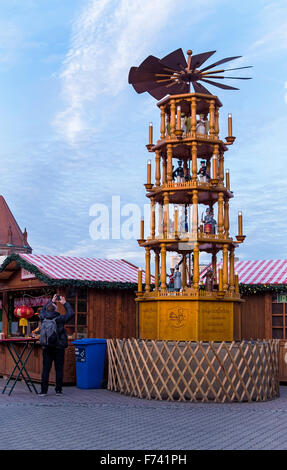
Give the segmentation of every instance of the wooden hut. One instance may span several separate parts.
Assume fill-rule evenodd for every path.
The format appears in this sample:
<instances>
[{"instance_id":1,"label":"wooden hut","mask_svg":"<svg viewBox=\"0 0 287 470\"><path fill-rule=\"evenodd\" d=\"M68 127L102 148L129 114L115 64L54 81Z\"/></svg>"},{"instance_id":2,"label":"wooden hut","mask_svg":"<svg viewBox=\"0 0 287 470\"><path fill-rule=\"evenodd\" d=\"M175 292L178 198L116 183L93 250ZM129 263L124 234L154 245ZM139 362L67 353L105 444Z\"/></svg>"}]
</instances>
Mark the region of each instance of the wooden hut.
<instances>
[{"instance_id":1,"label":"wooden hut","mask_svg":"<svg viewBox=\"0 0 287 470\"><path fill-rule=\"evenodd\" d=\"M22 305L31 306L35 312L41 307L56 293L65 296L75 312L75 319L66 327L69 339L69 344L66 355L64 383L75 383L75 355L74 348L71 343L75 339L87 337L108 338L113 337L118 338L135 337L137 331L135 293L137 288L138 270L136 266L124 260L115 260L38 255L34 254L12 254L5 259L0 268L0 294L2 310L0 321L0 325L5 337L14 336L21 334L14 312L15 307ZM40 381L41 373L41 346L37 345L29 362L28 369L32 379ZM0 346L0 375L7 375L11 369L11 364L5 348ZM36 315L29 320L28 336L37 325L38 318ZM55 375L51 374L51 384L55 381Z\"/></svg>"}]
</instances>

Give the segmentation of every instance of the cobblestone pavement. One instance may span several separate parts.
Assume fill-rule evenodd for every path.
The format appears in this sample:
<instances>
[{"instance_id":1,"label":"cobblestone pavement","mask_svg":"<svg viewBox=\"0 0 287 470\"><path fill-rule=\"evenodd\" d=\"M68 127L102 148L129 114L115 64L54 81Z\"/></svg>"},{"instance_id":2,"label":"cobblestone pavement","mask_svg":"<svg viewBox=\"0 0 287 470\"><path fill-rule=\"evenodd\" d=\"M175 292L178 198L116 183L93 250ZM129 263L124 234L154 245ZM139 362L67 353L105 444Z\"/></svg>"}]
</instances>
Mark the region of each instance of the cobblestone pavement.
<instances>
[{"instance_id":1,"label":"cobblestone pavement","mask_svg":"<svg viewBox=\"0 0 287 470\"><path fill-rule=\"evenodd\" d=\"M39 450L46 449L87 450L157 450L230 449L243 450L260 449L271 450L276 449L287 450L287 386L280 386L280 398L268 402L233 404L197 404L177 402L152 401L129 397L105 389L83 390L73 386L65 387L63 396L56 396L52 386L46 397L40 397L29 392L24 383L18 382L11 396L0 393L0 450L11 449ZM0 392L2 392L5 382L0 378Z\"/></svg>"}]
</instances>

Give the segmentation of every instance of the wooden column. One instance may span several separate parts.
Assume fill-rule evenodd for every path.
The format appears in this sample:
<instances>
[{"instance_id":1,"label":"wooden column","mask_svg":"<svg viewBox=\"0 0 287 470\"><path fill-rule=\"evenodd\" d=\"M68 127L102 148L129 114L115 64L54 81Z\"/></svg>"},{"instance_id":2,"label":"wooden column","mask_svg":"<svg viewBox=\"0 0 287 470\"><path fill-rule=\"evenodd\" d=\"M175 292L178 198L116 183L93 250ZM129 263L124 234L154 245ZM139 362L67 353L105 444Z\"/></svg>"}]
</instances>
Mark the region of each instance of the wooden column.
<instances>
[{"instance_id":1,"label":"wooden column","mask_svg":"<svg viewBox=\"0 0 287 470\"><path fill-rule=\"evenodd\" d=\"M235 288L235 282L234 263L234 247L232 247L230 248L229 259L229 281L230 291L234 292Z\"/></svg>"},{"instance_id":2,"label":"wooden column","mask_svg":"<svg viewBox=\"0 0 287 470\"><path fill-rule=\"evenodd\" d=\"M169 215L169 198L168 193L164 193L164 228L163 232L164 238L166 238L168 237L168 233Z\"/></svg>"},{"instance_id":3,"label":"wooden column","mask_svg":"<svg viewBox=\"0 0 287 470\"><path fill-rule=\"evenodd\" d=\"M224 221L223 214L223 196L224 198L223 192L219 192L218 197L218 234L221 235L223 234L223 219Z\"/></svg>"},{"instance_id":4,"label":"wooden column","mask_svg":"<svg viewBox=\"0 0 287 470\"><path fill-rule=\"evenodd\" d=\"M229 245L225 244L223 246L223 290L227 290L228 288L228 246Z\"/></svg>"},{"instance_id":5,"label":"wooden column","mask_svg":"<svg viewBox=\"0 0 287 470\"><path fill-rule=\"evenodd\" d=\"M155 184L157 187L160 186L160 176L161 178L160 169L160 157L161 159L160 152L157 150L156 149L155 156Z\"/></svg>"},{"instance_id":6,"label":"wooden column","mask_svg":"<svg viewBox=\"0 0 287 470\"><path fill-rule=\"evenodd\" d=\"M171 145L167 145L167 181L168 183L172 183L172 147Z\"/></svg>"},{"instance_id":7,"label":"wooden column","mask_svg":"<svg viewBox=\"0 0 287 470\"><path fill-rule=\"evenodd\" d=\"M155 252L155 290L158 291L159 287L159 253L157 252Z\"/></svg>"},{"instance_id":8,"label":"wooden column","mask_svg":"<svg viewBox=\"0 0 287 470\"><path fill-rule=\"evenodd\" d=\"M159 210L158 211L158 233L161 238L163 237L164 231L164 223L163 208L162 204L159 203L158 206Z\"/></svg>"},{"instance_id":9,"label":"wooden column","mask_svg":"<svg viewBox=\"0 0 287 470\"><path fill-rule=\"evenodd\" d=\"M211 99L209 108L210 120L210 135L214 137L215 133L215 101Z\"/></svg>"},{"instance_id":10,"label":"wooden column","mask_svg":"<svg viewBox=\"0 0 287 470\"><path fill-rule=\"evenodd\" d=\"M2 330L6 339L8 336L8 295L7 291L3 291L2 304Z\"/></svg>"},{"instance_id":11,"label":"wooden column","mask_svg":"<svg viewBox=\"0 0 287 470\"><path fill-rule=\"evenodd\" d=\"M170 116L170 121L171 137L175 137L176 121L176 106L175 101L173 98L171 101L170 108L171 118Z\"/></svg>"},{"instance_id":12,"label":"wooden column","mask_svg":"<svg viewBox=\"0 0 287 470\"><path fill-rule=\"evenodd\" d=\"M191 131L192 137L195 137L196 133L196 127L197 123L196 116L196 97L192 97L191 100Z\"/></svg>"},{"instance_id":13,"label":"wooden column","mask_svg":"<svg viewBox=\"0 0 287 470\"><path fill-rule=\"evenodd\" d=\"M145 249L145 259L146 263L145 276L145 291L148 292L150 291L150 249L151 248L147 247Z\"/></svg>"},{"instance_id":14,"label":"wooden column","mask_svg":"<svg viewBox=\"0 0 287 470\"><path fill-rule=\"evenodd\" d=\"M197 144L196 142L192 142L192 182L195 182L197 179Z\"/></svg>"},{"instance_id":15,"label":"wooden column","mask_svg":"<svg viewBox=\"0 0 287 470\"><path fill-rule=\"evenodd\" d=\"M187 282L186 273L186 254L183 254L182 272L182 287L185 288L186 286L186 280Z\"/></svg>"},{"instance_id":16,"label":"wooden column","mask_svg":"<svg viewBox=\"0 0 287 470\"><path fill-rule=\"evenodd\" d=\"M192 210L192 231L193 235L197 233L198 225L198 192L197 190L193 190L192 193L192 201L193 205Z\"/></svg>"},{"instance_id":17,"label":"wooden column","mask_svg":"<svg viewBox=\"0 0 287 470\"><path fill-rule=\"evenodd\" d=\"M216 105L215 114L215 136L218 137L219 135L219 110L217 106Z\"/></svg>"},{"instance_id":18,"label":"wooden column","mask_svg":"<svg viewBox=\"0 0 287 470\"><path fill-rule=\"evenodd\" d=\"M217 284L217 257L216 253L213 253L212 256L212 266L214 277L214 283Z\"/></svg>"},{"instance_id":19,"label":"wooden column","mask_svg":"<svg viewBox=\"0 0 287 470\"><path fill-rule=\"evenodd\" d=\"M224 234L225 238L228 238L229 236L229 229L230 225L229 220L229 201L228 197L225 197L224 200Z\"/></svg>"},{"instance_id":20,"label":"wooden column","mask_svg":"<svg viewBox=\"0 0 287 470\"><path fill-rule=\"evenodd\" d=\"M165 115L164 106L162 106L160 107L161 113L160 112L161 117L161 121L160 132L160 137L162 141L165 137Z\"/></svg>"},{"instance_id":21,"label":"wooden column","mask_svg":"<svg viewBox=\"0 0 287 470\"><path fill-rule=\"evenodd\" d=\"M161 290L165 290L166 288L166 248L164 244L161 244Z\"/></svg>"},{"instance_id":22,"label":"wooden column","mask_svg":"<svg viewBox=\"0 0 287 470\"><path fill-rule=\"evenodd\" d=\"M224 158L223 154L220 154L219 157L219 177L222 182L224 182Z\"/></svg>"},{"instance_id":23,"label":"wooden column","mask_svg":"<svg viewBox=\"0 0 287 470\"><path fill-rule=\"evenodd\" d=\"M142 270L140 267L138 270L138 293L142 293Z\"/></svg>"},{"instance_id":24,"label":"wooden column","mask_svg":"<svg viewBox=\"0 0 287 470\"><path fill-rule=\"evenodd\" d=\"M193 252L193 256L194 254L193 261L193 285L194 289L198 290L199 288L199 247L198 243L196 243Z\"/></svg>"},{"instance_id":25,"label":"wooden column","mask_svg":"<svg viewBox=\"0 0 287 470\"><path fill-rule=\"evenodd\" d=\"M154 239L155 237L155 225L156 221L155 220L155 199L153 196L151 199L151 206L150 204L151 210L151 238Z\"/></svg>"},{"instance_id":26,"label":"wooden column","mask_svg":"<svg viewBox=\"0 0 287 470\"><path fill-rule=\"evenodd\" d=\"M166 184L167 180L167 160L165 154L162 158L162 183L163 185Z\"/></svg>"}]
</instances>

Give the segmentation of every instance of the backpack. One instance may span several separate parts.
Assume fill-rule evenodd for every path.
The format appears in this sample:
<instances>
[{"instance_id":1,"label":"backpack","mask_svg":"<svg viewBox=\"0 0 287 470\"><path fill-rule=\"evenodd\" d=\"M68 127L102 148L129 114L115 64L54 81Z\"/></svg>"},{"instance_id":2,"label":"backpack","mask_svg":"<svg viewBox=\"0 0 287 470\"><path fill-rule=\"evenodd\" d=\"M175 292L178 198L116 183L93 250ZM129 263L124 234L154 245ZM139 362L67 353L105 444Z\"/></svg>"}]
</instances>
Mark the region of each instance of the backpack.
<instances>
[{"instance_id":1,"label":"backpack","mask_svg":"<svg viewBox=\"0 0 287 470\"><path fill-rule=\"evenodd\" d=\"M41 346L57 347L58 343L58 335L57 324L55 319L44 319L42 322L40 332L40 342Z\"/></svg>"}]
</instances>

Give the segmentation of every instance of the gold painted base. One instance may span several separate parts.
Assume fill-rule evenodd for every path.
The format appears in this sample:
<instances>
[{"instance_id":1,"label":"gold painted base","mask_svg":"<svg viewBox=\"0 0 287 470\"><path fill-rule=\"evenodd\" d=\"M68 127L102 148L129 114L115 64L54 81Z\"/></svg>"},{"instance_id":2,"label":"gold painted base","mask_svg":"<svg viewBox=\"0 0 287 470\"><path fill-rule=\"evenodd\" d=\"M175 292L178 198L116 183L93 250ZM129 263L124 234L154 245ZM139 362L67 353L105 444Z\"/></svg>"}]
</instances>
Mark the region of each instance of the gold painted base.
<instances>
[{"instance_id":1,"label":"gold painted base","mask_svg":"<svg viewBox=\"0 0 287 470\"><path fill-rule=\"evenodd\" d=\"M230 299L215 299L201 300L189 298L177 298L167 297L162 299L149 300L141 298L137 298L139 317L139 337L143 339L171 340L184 341L226 341L241 340L240 300L235 301Z\"/></svg>"}]
</instances>

